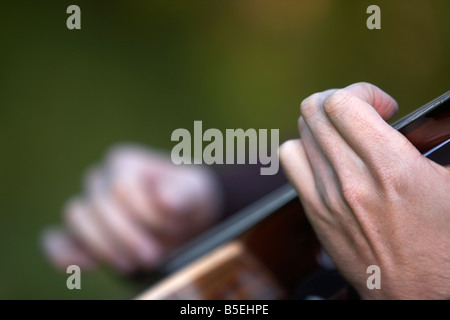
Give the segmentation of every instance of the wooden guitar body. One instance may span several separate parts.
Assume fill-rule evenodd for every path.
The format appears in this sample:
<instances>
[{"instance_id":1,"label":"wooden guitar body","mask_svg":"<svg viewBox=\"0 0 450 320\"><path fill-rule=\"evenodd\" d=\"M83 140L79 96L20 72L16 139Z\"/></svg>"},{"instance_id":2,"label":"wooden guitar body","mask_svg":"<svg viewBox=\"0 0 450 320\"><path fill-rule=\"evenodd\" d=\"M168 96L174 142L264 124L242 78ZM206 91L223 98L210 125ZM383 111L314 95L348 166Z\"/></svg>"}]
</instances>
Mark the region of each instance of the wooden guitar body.
<instances>
[{"instance_id":1,"label":"wooden guitar body","mask_svg":"<svg viewBox=\"0 0 450 320\"><path fill-rule=\"evenodd\" d=\"M289 201L267 217L263 218L252 227L233 239L219 246L199 259L189 264L178 272L161 281L138 297L138 299L268 299L278 299L289 298L304 277L319 268L315 258L319 247L313 231L302 212L302 208L292 189L285 187L292 197Z\"/></svg>"}]
</instances>

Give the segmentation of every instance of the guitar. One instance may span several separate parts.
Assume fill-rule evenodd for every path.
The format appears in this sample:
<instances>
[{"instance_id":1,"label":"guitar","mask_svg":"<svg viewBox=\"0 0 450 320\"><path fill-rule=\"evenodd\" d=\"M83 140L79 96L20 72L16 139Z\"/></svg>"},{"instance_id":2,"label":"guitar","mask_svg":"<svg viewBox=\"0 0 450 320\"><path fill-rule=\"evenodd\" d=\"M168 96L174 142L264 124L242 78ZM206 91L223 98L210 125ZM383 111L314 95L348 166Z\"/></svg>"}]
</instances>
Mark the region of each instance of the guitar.
<instances>
[{"instance_id":1,"label":"guitar","mask_svg":"<svg viewBox=\"0 0 450 320\"><path fill-rule=\"evenodd\" d=\"M136 299L259 299L287 299L291 298L299 284L312 273L320 269L317 259L320 247L312 229L307 220L295 191L290 185L286 185L229 218L222 223L210 229L176 251L162 266L159 271L159 280L147 290L136 297ZM392 126L410 140L424 156L442 165L450 165L450 91L444 94L397 121Z\"/></svg>"}]
</instances>

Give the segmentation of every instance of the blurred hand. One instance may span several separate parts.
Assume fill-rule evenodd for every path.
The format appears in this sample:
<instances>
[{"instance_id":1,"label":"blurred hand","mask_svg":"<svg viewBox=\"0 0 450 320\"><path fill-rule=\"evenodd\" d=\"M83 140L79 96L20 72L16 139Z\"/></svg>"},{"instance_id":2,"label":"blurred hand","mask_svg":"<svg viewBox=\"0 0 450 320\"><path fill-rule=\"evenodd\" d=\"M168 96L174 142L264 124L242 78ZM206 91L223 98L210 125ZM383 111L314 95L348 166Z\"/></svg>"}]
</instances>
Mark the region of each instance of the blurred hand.
<instances>
[{"instance_id":1,"label":"blurred hand","mask_svg":"<svg viewBox=\"0 0 450 320\"><path fill-rule=\"evenodd\" d=\"M323 246L344 276L363 298L406 298L433 299L450 298L450 169L439 165L421 155L407 139L385 122L397 111L397 104L393 99L375 86L365 83L359 83L340 90L331 90L315 94L303 101L301 105L302 116L299 121L300 140L288 141L280 147L281 161L290 180L296 188L307 215ZM381 289L367 289L366 282L369 275L365 273L369 265L379 265L381 272Z\"/></svg>"},{"instance_id":2,"label":"blurred hand","mask_svg":"<svg viewBox=\"0 0 450 320\"><path fill-rule=\"evenodd\" d=\"M174 166L169 157L161 153L133 146L121 146L115 148L108 154L104 163L90 171L86 176L84 190L84 194L70 200L64 209L65 230L53 228L45 231L43 237L43 246L45 251L55 265L64 270L68 265L75 264L83 268L90 268L97 262L105 263L124 273L156 267L170 250L212 224L219 216L220 212L221 193L213 175L207 168L196 166Z\"/></svg>"}]
</instances>

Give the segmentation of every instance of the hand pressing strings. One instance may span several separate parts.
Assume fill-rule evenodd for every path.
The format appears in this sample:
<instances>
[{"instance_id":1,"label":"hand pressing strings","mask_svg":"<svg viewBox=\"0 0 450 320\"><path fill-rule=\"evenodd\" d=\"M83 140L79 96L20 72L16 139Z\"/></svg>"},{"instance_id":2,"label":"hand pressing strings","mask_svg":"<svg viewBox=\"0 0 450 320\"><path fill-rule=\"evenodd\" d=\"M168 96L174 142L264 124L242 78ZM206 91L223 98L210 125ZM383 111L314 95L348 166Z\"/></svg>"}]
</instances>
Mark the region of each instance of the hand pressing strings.
<instances>
[{"instance_id":1,"label":"hand pressing strings","mask_svg":"<svg viewBox=\"0 0 450 320\"><path fill-rule=\"evenodd\" d=\"M435 299L450 298L450 173L450 169L439 165L421 155L415 147L401 134L385 122L397 112L397 104L391 97L378 88L368 83L358 83L339 90L330 90L315 94L304 100L301 105L302 117L298 120L301 139L288 141L280 147L280 158L285 171L298 193L307 215L323 246L344 276L363 298L401 298ZM370 290L366 285L367 276L366 271L369 265L378 265L381 271L381 290Z\"/></svg>"}]
</instances>

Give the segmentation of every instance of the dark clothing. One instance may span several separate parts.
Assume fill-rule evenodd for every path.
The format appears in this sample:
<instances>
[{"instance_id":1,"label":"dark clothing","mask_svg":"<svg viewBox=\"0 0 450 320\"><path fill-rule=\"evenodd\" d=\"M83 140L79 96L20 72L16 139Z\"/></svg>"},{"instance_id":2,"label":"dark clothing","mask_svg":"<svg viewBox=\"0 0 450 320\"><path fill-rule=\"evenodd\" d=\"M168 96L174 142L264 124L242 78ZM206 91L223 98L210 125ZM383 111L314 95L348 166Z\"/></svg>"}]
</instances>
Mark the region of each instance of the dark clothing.
<instances>
[{"instance_id":1,"label":"dark clothing","mask_svg":"<svg viewBox=\"0 0 450 320\"><path fill-rule=\"evenodd\" d=\"M242 209L287 183L288 183L287 179L281 167L275 175L261 175L260 172L261 165L252 165L244 164L242 165L225 165L217 166L215 169L221 183L225 197L224 208L224 217L227 217Z\"/></svg>"}]
</instances>

